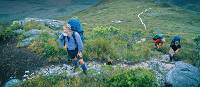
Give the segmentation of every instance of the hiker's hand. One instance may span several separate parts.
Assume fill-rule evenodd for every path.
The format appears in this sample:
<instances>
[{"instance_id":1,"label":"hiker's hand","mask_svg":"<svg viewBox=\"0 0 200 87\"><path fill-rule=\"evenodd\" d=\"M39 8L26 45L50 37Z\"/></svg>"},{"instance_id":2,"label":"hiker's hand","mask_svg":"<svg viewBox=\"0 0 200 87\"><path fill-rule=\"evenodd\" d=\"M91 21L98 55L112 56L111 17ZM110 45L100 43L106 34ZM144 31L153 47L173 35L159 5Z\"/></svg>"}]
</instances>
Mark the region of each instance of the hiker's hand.
<instances>
[{"instance_id":1,"label":"hiker's hand","mask_svg":"<svg viewBox=\"0 0 200 87\"><path fill-rule=\"evenodd\" d=\"M179 50L175 51L175 54L179 53L178 52L178 51Z\"/></svg>"},{"instance_id":2,"label":"hiker's hand","mask_svg":"<svg viewBox=\"0 0 200 87\"><path fill-rule=\"evenodd\" d=\"M68 34L67 33L63 33L64 36L68 36Z\"/></svg>"},{"instance_id":3,"label":"hiker's hand","mask_svg":"<svg viewBox=\"0 0 200 87\"><path fill-rule=\"evenodd\" d=\"M66 46L65 44L64 49L67 49L67 45Z\"/></svg>"},{"instance_id":4,"label":"hiker's hand","mask_svg":"<svg viewBox=\"0 0 200 87\"><path fill-rule=\"evenodd\" d=\"M78 55L81 59L82 57L82 52L78 52Z\"/></svg>"},{"instance_id":5,"label":"hiker's hand","mask_svg":"<svg viewBox=\"0 0 200 87\"><path fill-rule=\"evenodd\" d=\"M178 49L174 52L177 53L178 53L179 49Z\"/></svg>"}]
</instances>

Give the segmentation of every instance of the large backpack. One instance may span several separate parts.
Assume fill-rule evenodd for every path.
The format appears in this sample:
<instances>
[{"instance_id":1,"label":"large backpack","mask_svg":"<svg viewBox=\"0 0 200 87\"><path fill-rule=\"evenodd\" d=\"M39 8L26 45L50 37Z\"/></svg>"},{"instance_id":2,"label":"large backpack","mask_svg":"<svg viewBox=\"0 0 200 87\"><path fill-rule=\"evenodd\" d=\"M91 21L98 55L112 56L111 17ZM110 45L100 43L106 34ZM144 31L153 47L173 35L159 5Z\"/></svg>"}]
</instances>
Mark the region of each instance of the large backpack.
<instances>
[{"instance_id":1,"label":"large backpack","mask_svg":"<svg viewBox=\"0 0 200 87\"><path fill-rule=\"evenodd\" d=\"M84 42L84 31L81 25L81 23L79 19L77 18L72 18L70 19L69 19L67 23L70 24L72 30L75 32L78 32L81 38L82 42ZM72 35L74 39L74 33ZM76 40L75 39L75 41L76 41Z\"/></svg>"}]
</instances>

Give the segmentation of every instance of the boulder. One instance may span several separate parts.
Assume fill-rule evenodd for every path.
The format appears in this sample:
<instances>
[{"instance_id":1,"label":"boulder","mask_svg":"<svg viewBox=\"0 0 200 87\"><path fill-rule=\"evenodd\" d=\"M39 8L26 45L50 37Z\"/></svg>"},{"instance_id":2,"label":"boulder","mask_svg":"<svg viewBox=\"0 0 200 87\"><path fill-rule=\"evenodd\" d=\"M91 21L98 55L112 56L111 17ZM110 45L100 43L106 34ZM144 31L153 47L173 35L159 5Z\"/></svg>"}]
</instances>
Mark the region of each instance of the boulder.
<instances>
[{"instance_id":1,"label":"boulder","mask_svg":"<svg viewBox=\"0 0 200 87\"><path fill-rule=\"evenodd\" d=\"M29 46L32 42L34 40L38 38L40 36L37 35L35 36L34 36L26 38L20 42L18 42L17 47L25 47Z\"/></svg>"},{"instance_id":2,"label":"boulder","mask_svg":"<svg viewBox=\"0 0 200 87\"><path fill-rule=\"evenodd\" d=\"M42 32L42 30L34 29L32 29L24 33L24 36L27 37L32 37L38 35L40 35Z\"/></svg>"},{"instance_id":3,"label":"boulder","mask_svg":"<svg viewBox=\"0 0 200 87\"><path fill-rule=\"evenodd\" d=\"M196 87L200 86L200 73L199 69L190 64L189 64L182 62L176 62L175 65L175 67L168 72L166 76L166 83L168 86L179 87Z\"/></svg>"},{"instance_id":4,"label":"boulder","mask_svg":"<svg viewBox=\"0 0 200 87\"><path fill-rule=\"evenodd\" d=\"M21 34L25 32L25 30L19 29L12 31L16 34Z\"/></svg>"},{"instance_id":5,"label":"boulder","mask_svg":"<svg viewBox=\"0 0 200 87\"><path fill-rule=\"evenodd\" d=\"M21 81L18 79L12 79L7 82L6 83L4 87L13 87L20 83Z\"/></svg>"}]
</instances>

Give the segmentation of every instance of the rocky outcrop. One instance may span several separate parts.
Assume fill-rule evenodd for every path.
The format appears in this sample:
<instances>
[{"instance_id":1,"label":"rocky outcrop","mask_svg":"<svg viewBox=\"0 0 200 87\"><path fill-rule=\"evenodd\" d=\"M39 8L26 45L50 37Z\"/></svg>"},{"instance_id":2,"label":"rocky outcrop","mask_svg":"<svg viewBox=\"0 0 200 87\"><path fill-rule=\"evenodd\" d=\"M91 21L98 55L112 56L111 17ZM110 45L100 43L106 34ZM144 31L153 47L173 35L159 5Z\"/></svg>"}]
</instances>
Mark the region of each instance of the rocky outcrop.
<instances>
[{"instance_id":1,"label":"rocky outcrop","mask_svg":"<svg viewBox=\"0 0 200 87\"><path fill-rule=\"evenodd\" d=\"M15 33L19 33L24 34L22 35L26 38L18 42L17 47L25 47L31 44L33 40L37 39L42 32L41 30L36 29L32 29L26 32L22 30L18 29L20 30L16 30ZM22 32L24 33L21 33Z\"/></svg>"},{"instance_id":2,"label":"rocky outcrop","mask_svg":"<svg viewBox=\"0 0 200 87\"><path fill-rule=\"evenodd\" d=\"M56 30L61 29L64 23L64 21L56 20L51 19L47 19L33 18L26 18L23 20L18 21L23 25L26 23L31 21L35 21L43 24L51 28L52 29Z\"/></svg>"},{"instance_id":3,"label":"rocky outcrop","mask_svg":"<svg viewBox=\"0 0 200 87\"><path fill-rule=\"evenodd\" d=\"M7 82L6 83L4 87L13 87L20 83L21 81L18 79L12 79Z\"/></svg>"},{"instance_id":4,"label":"rocky outcrop","mask_svg":"<svg viewBox=\"0 0 200 87\"><path fill-rule=\"evenodd\" d=\"M198 70L199 69L189 64L181 62L176 62L175 65L175 67L167 73L166 78L166 82L167 84L172 86L175 87L199 87L200 85L200 71Z\"/></svg>"}]
</instances>

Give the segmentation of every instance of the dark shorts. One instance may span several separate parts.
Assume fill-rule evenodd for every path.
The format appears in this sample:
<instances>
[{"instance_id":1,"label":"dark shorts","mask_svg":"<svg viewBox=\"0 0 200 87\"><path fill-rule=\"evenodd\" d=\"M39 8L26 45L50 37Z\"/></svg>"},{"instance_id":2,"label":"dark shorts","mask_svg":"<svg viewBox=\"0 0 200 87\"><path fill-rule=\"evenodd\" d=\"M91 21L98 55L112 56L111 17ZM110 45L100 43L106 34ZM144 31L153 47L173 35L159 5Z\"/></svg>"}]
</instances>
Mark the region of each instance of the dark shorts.
<instances>
[{"instance_id":1,"label":"dark shorts","mask_svg":"<svg viewBox=\"0 0 200 87\"><path fill-rule=\"evenodd\" d=\"M77 57L78 51L78 49L74 49L76 50L68 50L68 54L69 58L73 59L73 58Z\"/></svg>"}]
</instances>

